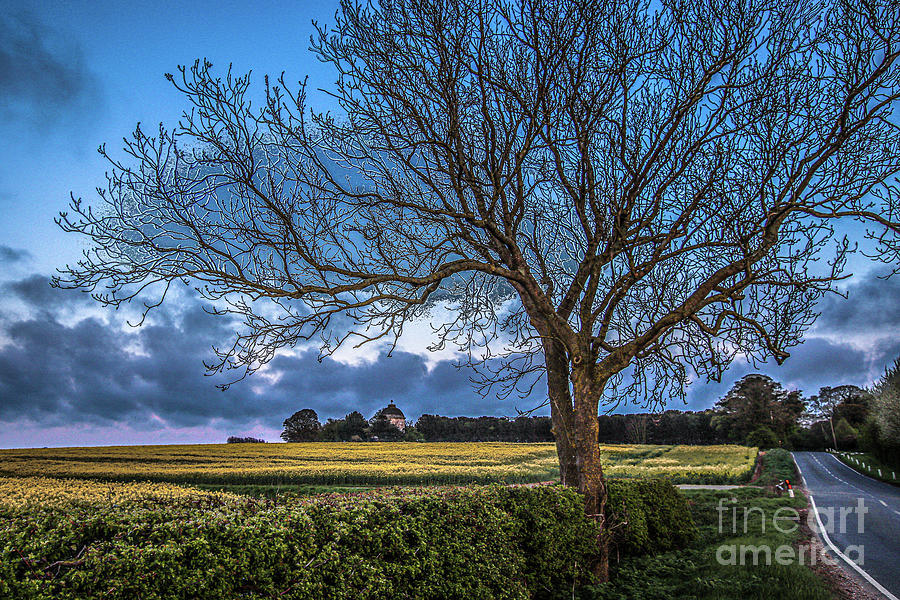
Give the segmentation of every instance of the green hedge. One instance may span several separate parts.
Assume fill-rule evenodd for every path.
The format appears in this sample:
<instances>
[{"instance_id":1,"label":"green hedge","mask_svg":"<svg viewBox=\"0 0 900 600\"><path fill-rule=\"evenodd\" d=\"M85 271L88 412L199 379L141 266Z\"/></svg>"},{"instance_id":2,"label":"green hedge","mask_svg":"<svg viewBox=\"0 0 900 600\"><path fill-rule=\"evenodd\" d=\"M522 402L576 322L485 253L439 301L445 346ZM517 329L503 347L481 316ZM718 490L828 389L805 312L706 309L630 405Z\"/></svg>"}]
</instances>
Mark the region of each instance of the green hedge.
<instances>
[{"instance_id":1,"label":"green hedge","mask_svg":"<svg viewBox=\"0 0 900 600\"><path fill-rule=\"evenodd\" d=\"M46 510L0 515L0 597L29 598L285 598L539 598L544 591L583 580L596 556L596 524L584 515L583 500L574 490L557 488L495 488L389 491L350 496L332 496L281 503L251 499L207 504L175 503L73 508L63 513Z\"/></svg>"},{"instance_id":2,"label":"green hedge","mask_svg":"<svg viewBox=\"0 0 900 600\"><path fill-rule=\"evenodd\" d=\"M354 495L335 495L283 502L260 499L170 502L73 507L66 511L37 510L0 514L0 598L138 599L193 598L373 599L378 598L548 598L589 580L590 569L597 559L597 523L584 515L583 499L573 490L554 486L509 488L510 487L386 490ZM670 549L688 539L689 518L683 521L684 501L671 485L664 482L610 481L610 505L613 518L627 517L627 522L616 529L616 547L627 553Z\"/></svg>"},{"instance_id":3,"label":"green hedge","mask_svg":"<svg viewBox=\"0 0 900 600\"><path fill-rule=\"evenodd\" d=\"M612 480L608 481L609 495L607 513L613 525L613 549L620 557L663 552L684 547L696 539L697 532L686 501L676 488L666 480L658 479L639 480Z\"/></svg>"}]
</instances>

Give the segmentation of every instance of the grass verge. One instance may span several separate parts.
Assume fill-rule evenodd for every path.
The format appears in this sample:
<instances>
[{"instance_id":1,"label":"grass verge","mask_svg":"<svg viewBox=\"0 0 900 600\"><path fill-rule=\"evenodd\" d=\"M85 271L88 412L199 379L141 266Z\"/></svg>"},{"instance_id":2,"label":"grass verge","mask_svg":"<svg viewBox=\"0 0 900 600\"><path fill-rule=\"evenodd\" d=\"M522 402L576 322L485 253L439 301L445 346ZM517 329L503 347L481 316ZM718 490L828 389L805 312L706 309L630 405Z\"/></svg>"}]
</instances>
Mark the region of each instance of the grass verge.
<instances>
[{"instance_id":1,"label":"grass verge","mask_svg":"<svg viewBox=\"0 0 900 600\"><path fill-rule=\"evenodd\" d=\"M859 472L872 478L878 480L895 485L900 485L900 470L883 463L871 454L862 453L830 452L840 461Z\"/></svg>"},{"instance_id":2,"label":"grass verge","mask_svg":"<svg viewBox=\"0 0 900 600\"><path fill-rule=\"evenodd\" d=\"M797 479L796 467L790 452L780 448L767 450L760 458L762 465L762 472L756 483L763 486L774 485L785 479L793 481Z\"/></svg>"},{"instance_id":3,"label":"grass verge","mask_svg":"<svg viewBox=\"0 0 900 600\"><path fill-rule=\"evenodd\" d=\"M715 491L700 490L683 492L688 499L692 517L700 532L699 540L686 550L641 557L623 559L612 567L612 581L602 585L582 588L579 600L664 599L679 598L729 600L746 600L778 598L785 600L822 600L834 598L828 587L808 565L811 560L809 546L800 529L783 517L799 514L806 505L806 498L800 493L795 498L770 496L762 489L746 488L737 490Z\"/></svg>"}]
</instances>

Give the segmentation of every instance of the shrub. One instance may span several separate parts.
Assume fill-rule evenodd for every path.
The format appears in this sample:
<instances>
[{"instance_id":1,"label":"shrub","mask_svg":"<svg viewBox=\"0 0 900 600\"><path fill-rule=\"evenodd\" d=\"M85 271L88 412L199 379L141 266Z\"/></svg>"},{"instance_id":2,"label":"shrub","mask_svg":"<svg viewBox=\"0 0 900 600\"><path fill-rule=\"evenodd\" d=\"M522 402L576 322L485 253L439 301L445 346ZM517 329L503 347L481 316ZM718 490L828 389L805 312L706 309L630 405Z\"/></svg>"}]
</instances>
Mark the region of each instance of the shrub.
<instances>
[{"instance_id":1,"label":"shrub","mask_svg":"<svg viewBox=\"0 0 900 600\"><path fill-rule=\"evenodd\" d=\"M555 590L571 588L573 581L573 561L589 571L598 557L597 546L599 531L596 521L585 516L583 498L571 488L563 488L559 486L506 488L501 497L503 510L511 517L514 538L519 546L525 550L524 574L528 589L538 598L551 597ZM584 579L583 574L579 571L580 578Z\"/></svg>"},{"instance_id":2,"label":"shrub","mask_svg":"<svg viewBox=\"0 0 900 600\"><path fill-rule=\"evenodd\" d=\"M858 442L858 446L864 451L873 454L878 454L878 433L877 426L872 418L870 416L859 429Z\"/></svg>"},{"instance_id":3,"label":"shrub","mask_svg":"<svg viewBox=\"0 0 900 600\"><path fill-rule=\"evenodd\" d=\"M900 468L900 357L898 357L871 390L872 394L867 422L863 448L874 454L881 460L888 464Z\"/></svg>"},{"instance_id":4,"label":"shrub","mask_svg":"<svg viewBox=\"0 0 900 600\"><path fill-rule=\"evenodd\" d=\"M759 447L761 449L773 448L778 446L778 439L775 433L770 428L763 426L752 431L747 437L746 441L747 445Z\"/></svg>"},{"instance_id":5,"label":"shrub","mask_svg":"<svg viewBox=\"0 0 900 600\"><path fill-rule=\"evenodd\" d=\"M826 447L826 437L822 426L824 422L818 422L807 428L796 428L789 436L789 443L791 448L798 450L808 450L823 451ZM828 438L830 441L830 431Z\"/></svg>"},{"instance_id":6,"label":"shrub","mask_svg":"<svg viewBox=\"0 0 900 600\"><path fill-rule=\"evenodd\" d=\"M607 513L614 529L613 542L614 557L664 552L684 547L697 538L697 531L690 514L687 502L675 487L666 480L656 479L640 480L612 480L608 482L609 496Z\"/></svg>"}]
</instances>

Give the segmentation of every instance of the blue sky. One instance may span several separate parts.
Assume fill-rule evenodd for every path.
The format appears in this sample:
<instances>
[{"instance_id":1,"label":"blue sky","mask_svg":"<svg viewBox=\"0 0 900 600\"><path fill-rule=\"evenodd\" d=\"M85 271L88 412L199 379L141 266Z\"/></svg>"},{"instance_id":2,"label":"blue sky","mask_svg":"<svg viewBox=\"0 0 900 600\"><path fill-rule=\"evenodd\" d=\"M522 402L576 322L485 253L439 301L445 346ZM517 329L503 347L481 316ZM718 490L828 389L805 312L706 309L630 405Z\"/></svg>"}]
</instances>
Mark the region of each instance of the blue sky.
<instances>
[{"instance_id":1,"label":"blue sky","mask_svg":"<svg viewBox=\"0 0 900 600\"><path fill-rule=\"evenodd\" d=\"M528 401L482 399L468 383L469 373L454 368L447 356L425 353L425 326L391 360L376 350L319 363L313 350L276 358L269 371L220 393L202 371L211 345L228 341L229 323L208 316L187 296L168 304L140 330L127 327L127 311L102 311L80 293L53 290L46 284L54 269L77 259L84 241L60 231L52 220L66 205L70 191L91 201L107 167L95 151L102 142L115 150L139 120L148 128L176 122L185 104L163 75L204 56L220 68L232 63L237 73L253 70L258 91L266 73L295 81L309 75L311 87L327 87L333 77L307 50L313 19L329 23L337 4L333 2L188 2L5 2L0 22L0 400L0 447L126 443L219 442L229 435L257 435L275 441L282 420L301 407L313 407L323 419L358 409L368 416L392 399L413 418L423 413L515 415L516 408L528 408ZM688 404L672 403L671 408L707 409L743 374L759 370L809 394L826 385L869 384L900 351L900 295L896 281L882 281L863 261L852 261L855 277L848 283L849 301L831 297L822 303L819 324L783 367L734 365L720 385L695 384L689 391ZM310 101L317 107L327 106L327 96L313 92Z\"/></svg>"}]
</instances>

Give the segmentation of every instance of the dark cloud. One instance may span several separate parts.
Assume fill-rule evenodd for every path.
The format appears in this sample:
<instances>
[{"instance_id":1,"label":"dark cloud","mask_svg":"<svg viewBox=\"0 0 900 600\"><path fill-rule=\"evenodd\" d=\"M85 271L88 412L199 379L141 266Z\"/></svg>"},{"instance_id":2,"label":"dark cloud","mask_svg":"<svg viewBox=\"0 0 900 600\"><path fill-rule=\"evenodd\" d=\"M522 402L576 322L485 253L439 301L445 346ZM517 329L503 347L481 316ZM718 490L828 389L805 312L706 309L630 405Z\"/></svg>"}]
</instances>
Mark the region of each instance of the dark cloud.
<instances>
[{"instance_id":1,"label":"dark cloud","mask_svg":"<svg viewBox=\"0 0 900 600\"><path fill-rule=\"evenodd\" d=\"M515 415L515 408L530 408L540 401L544 384L539 383L532 398L501 401L481 398L469 382L470 372L443 361L429 371L423 357L403 352L351 367L327 358L320 362L316 350L278 357L269 365L269 374L259 373L221 393L214 385L225 380L205 376L202 361L212 359L211 346L229 342L236 326L226 318L210 316L195 302L168 303L156 311L142 328L128 329L120 312L106 320L92 317L75 318L91 300L83 293L49 288L47 276L34 275L0 286L0 295L11 296L28 306L27 317L0 313L0 422L12 423L25 419L49 425L94 425L114 428L119 424L148 431L169 427L221 427L237 434L255 425L278 429L282 420L300 408L312 407L324 418L341 416L355 409L367 416L393 400L413 419L424 413L451 415ZM880 280L865 279L852 286L849 300L827 300L818 333L813 332L782 366L735 363L719 384L695 383L689 390L686 404L673 400L667 408L700 410L711 407L742 376L754 371L768 374L789 389L799 389L809 396L821 387L844 384L867 385L900 353L900 337L875 335L863 350L838 335L823 336L822 331L855 333L868 327L888 328L900 323L890 292ZM641 411L640 407L629 406L619 411Z\"/></svg>"},{"instance_id":2,"label":"dark cloud","mask_svg":"<svg viewBox=\"0 0 900 600\"><path fill-rule=\"evenodd\" d=\"M900 340L874 342L864 351L850 344L817 337L809 337L803 344L791 350L791 355L781 367L773 363L752 365L742 361L734 363L724 376L722 383L710 383L698 382L691 386L687 395L687 406L673 404L668 408L699 410L711 407L719 398L723 397L735 382L745 375L756 372L768 375L788 389L801 390L805 397L814 394L822 387L849 384L865 387L871 385L883 370L900 352Z\"/></svg>"},{"instance_id":3,"label":"dark cloud","mask_svg":"<svg viewBox=\"0 0 900 600\"><path fill-rule=\"evenodd\" d=\"M817 391L818 387L846 384L865 385L869 383L869 374L872 369L872 359L867 353L847 344L821 338L812 337L791 352L792 356L780 367L774 366L766 370L773 374L779 374L781 382L793 387L807 390L811 393Z\"/></svg>"},{"instance_id":4,"label":"dark cloud","mask_svg":"<svg viewBox=\"0 0 900 600\"><path fill-rule=\"evenodd\" d=\"M898 327L900 323L900 277L881 278L878 272L872 272L857 278L852 279L846 290L846 298L832 294L821 301L818 307L821 314L815 326L826 331L857 333L863 331L880 331L887 327Z\"/></svg>"},{"instance_id":5,"label":"dark cloud","mask_svg":"<svg viewBox=\"0 0 900 600\"><path fill-rule=\"evenodd\" d=\"M190 426L205 425L216 419L236 424L258 420L279 423L288 407L280 404L277 398L260 398L246 385L236 386L227 392L220 392L214 386L216 379L204 377L202 360L210 356L210 346L222 328L215 318L208 316L206 329L201 332L195 324L188 332L181 326L186 318L172 315L133 331L123 331L120 325L111 325L94 318L87 318L70 325L60 323L46 310L41 318L15 321L6 326L4 334L12 342L0 350L0 421L12 421L24 417L51 425L67 423L110 425L120 421L134 427ZM184 313L197 322L192 308Z\"/></svg>"},{"instance_id":6,"label":"dark cloud","mask_svg":"<svg viewBox=\"0 0 900 600\"><path fill-rule=\"evenodd\" d=\"M337 417L357 409L368 417L392 399L413 418L425 412L448 414L514 414L514 403L487 403L470 387L469 374L443 362L429 372L422 357L402 352L352 367L327 358L320 362L314 349L295 356L279 356L271 363L269 372L281 374L277 382L259 373L221 393L214 385L224 379L205 376L202 361L211 359L211 346L228 341L234 333L233 324L224 318L208 315L196 304L163 306L142 328L126 329L117 313L108 322L92 317L72 322L73 310L64 322L59 316L60 308L74 301L85 301L86 295L50 288L45 277L36 275L6 284L4 289L29 305L33 319L9 316L0 320L0 337L11 341L0 349L0 421L11 422L24 418L51 426L89 424L112 427L123 422L134 428L193 427L219 422L239 433L255 423L278 429L282 420L300 408L313 407L322 418Z\"/></svg>"},{"instance_id":7,"label":"dark cloud","mask_svg":"<svg viewBox=\"0 0 900 600\"><path fill-rule=\"evenodd\" d=\"M74 290L65 290L52 288L48 277L42 275L34 274L22 279L0 284L0 290L13 295L17 297L30 306L45 311L57 310L63 307L70 307L91 302L89 294Z\"/></svg>"},{"instance_id":8,"label":"dark cloud","mask_svg":"<svg viewBox=\"0 0 900 600\"><path fill-rule=\"evenodd\" d=\"M24 118L39 126L48 126L63 119L82 114L99 103L98 82L86 64L81 49L75 44L41 23L32 15L3 11L0 15L0 118L18 120Z\"/></svg>"},{"instance_id":9,"label":"dark cloud","mask_svg":"<svg viewBox=\"0 0 900 600\"><path fill-rule=\"evenodd\" d=\"M733 383L748 373L759 372L767 374L791 389L801 389L807 396L817 392L820 387L847 384L869 386L900 353L900 336L890 335L900 327L900 278L882 279L879 272L871 272L851 280L846 289L846 297L831 295L824 298L816 308L821 315L804 343L790 350L791 355L782 367L773 363L755 366L739 362L732 365L721 384L697 382L688 392L688 407L694 409L707 408L726 393ZM864 348L860 347L859 341L865 341Z\"/></svg>"},{"instance_id":10,"label":"dark cloud","mask_svg":"<svg viewBox=\"0 0 900 600\"><path fill-rule=\"evenodd\" d=\"M482 398L474 389L469 379L471 372L465 369L458 369L450 362L441 362L429 372L422 356L396 351L392 357L381 356L376 362L349 367L329 359L318 363L315 352L308 352L299 357L278 357L272 363L273 370L284 374L269 390L279 398L294 398L301 405L308 401L312 407L328 415L341 415L352 410L358 410L367 416L394 400L410 417L426 413L449 415L515 415L515 403Z\"/></svg>"},{"instance_id":11,"label":"dark cloud","mask_svg":"<svg viewBox=\"0 0 900 600\"><path fill-rule=\"evenodd\" d=\"M14 248L0 244L0 262L12 264L24 261L30 258L31 254L27 250Z\"/></svg>"}]
</instances>

